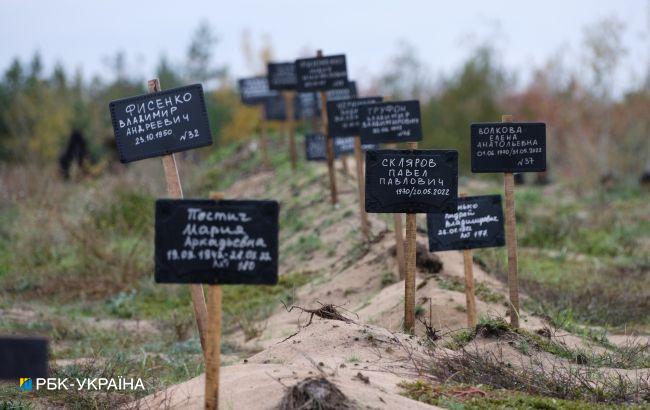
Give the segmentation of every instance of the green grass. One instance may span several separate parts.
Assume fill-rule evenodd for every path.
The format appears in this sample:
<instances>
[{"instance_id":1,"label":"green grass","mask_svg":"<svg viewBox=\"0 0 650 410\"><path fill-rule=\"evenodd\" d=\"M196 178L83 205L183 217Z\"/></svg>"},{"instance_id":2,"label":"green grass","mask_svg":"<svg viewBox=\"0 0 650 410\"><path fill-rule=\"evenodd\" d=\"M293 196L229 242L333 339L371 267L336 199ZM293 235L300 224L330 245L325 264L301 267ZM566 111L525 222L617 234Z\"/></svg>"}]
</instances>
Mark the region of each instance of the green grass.
<instances>
[{"instance_id":1,"label":"green grass","mask_svg":"<svg viewBox=\"0 0 650 410\"><path fill-rule=\"evenodd\" d=\"M476 297L480 300L491 303L505 303L505 297L502 295L491 290L485 283L479 282L475 282L475 287L474 292ZM439 287L443 289L465 293L465 287L464 280L456 277L443 275L437 275L434 277L437 282Z\"/></svg>"},{"instance_id":2,"label":"green grass","mask_svg":"<svg viewBox=\"0 0 650 410\"><path fill-rule=\"evenodd\" d=\"M522 353L529 356L538 351L542 351L577 364L595 367L604 367L630 369L639 369L650 368L650 345L642 343L631 342L623 346L619 346L608 343L600 343L608 349L600 353L586 347L572 347L556 339L552 339L520 328L514 329L503 318L481 317L475 329L462 329L452 333L450 338L445 342L444 347L454 350L459 350L463 348L475 338L480 335L486 337L496 337L508 342L516 349Z\"/></svg>"},{"instance_id":3,"label":"green grass","mask_svg":"<svg viewBox=\"0 0 650 410\"><path fill-rule=\"evenodd\" d=\"M491 410L515 409L566 410L580 410L626 408L644 408L640 405L636 406L627 404L614 405L610 404L600 404L579 400L567 400L521 393L498 389L492 389L483 385L474 386L459 384L446 384L435 386L423 381L401 382L398 386L401 390L400 394L417 401L454 410L480 410L484 409Z\"/></svg>"}]
</instances>

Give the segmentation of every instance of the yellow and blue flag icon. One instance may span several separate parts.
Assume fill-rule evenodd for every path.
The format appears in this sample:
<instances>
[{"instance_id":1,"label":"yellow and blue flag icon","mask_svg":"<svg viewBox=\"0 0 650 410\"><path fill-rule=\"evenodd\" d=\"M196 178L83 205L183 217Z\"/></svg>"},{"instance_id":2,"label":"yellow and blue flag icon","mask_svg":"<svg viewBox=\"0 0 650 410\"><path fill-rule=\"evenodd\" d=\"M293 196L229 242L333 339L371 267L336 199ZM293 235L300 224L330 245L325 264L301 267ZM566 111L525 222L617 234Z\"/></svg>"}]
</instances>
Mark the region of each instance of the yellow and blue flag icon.
<instances>
[{"instance_id":1,"label":"yellow and blue flag icon","mask_svg":"<svg viewBox=\"0 0 650 410\"><path fill-rule=\"evenodd\" d=\"M20 390L25 391L32 391L33 387L32 379L30 378L20 378L19 382Z\"/></svg>"}]
</instances>

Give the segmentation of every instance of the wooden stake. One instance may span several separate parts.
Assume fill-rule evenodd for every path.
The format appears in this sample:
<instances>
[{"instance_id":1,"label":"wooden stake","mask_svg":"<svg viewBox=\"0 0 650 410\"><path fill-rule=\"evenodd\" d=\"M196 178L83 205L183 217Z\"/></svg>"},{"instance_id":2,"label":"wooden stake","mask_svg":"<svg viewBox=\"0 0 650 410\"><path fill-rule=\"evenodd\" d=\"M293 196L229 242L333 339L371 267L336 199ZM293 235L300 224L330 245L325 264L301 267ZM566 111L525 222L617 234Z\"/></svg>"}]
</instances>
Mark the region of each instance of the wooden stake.
<instances>
[{"instance_id":1,"label":"wooden stake","mask_svg":"<svg viewBox=\"0 0 650 410\"><path fill-rule=\"evenodd\" d=\"M468 327L473 328L476 326L477 320L476 306L473 273L473 264L472 249L465 249L462 251L463 257L464 269L467 316L467 321ZM459 197L465 197L466 193L462 193Z\"/></svg>"},{"instance_id":2,"label":"wooden stake","mask_svg":"<svg viewBox=\"0 0 650 410\"><path fill-rule=\"evenodd\" d=\"M204 292L201 284L190 285L191 297L200 340L203 352L206 353L205 336L205 331L207 319L207 311ZM183 195L182 188L174 155L173 153L168 155L162 156L162 161L165 177L167 192L168 196L175 199L182 199ZM161 88L159 80L157 78L148 81L148 89L149 93L159 92Z\"/></svg>"},{"instance_id":3,"label":"wooden stake","mask_svg":"<svg viewBox=\"0 0 650 410\"><path fill-rule=\"evenodd\" d=\"M262 165L268 168L269 166L268 148L267 139L267 126L265 118L264 108L262 104L260 107L260 125L259 123L260 131L260 136L259 134L261 152L262 160Z\"/></svg>"},{"instance_id":4,"label":"wooden stake","mask_svg":"<svg viewBox=\"0 0 650 410\"><path fill-rule=\"evenodd\" d=\"M396 249L396 253L398 268L399 279L401 280L405 278L405 273L404 236L402 222L402 213L393 213L394 224L394 228ZM388 149L397 149L397 144L387 144Z\"/></svg>"},{"instance_id":5,"label":"wooden stake","mask_svg":"<svg viewBox=\"0 0 650 410\"><path fill-rule=\"evenodd\" d=\"M294 107L293 103L294 97L294 93L291 91L284 92L285 105L287 118L286 123L288 129L289 139L289 150L291 165L292 169L295 170L297 166L297 155L295 139Z\"/></svg>"},{"instance_id":6,"label":"wooden stake","mask_svg":"<svg viewBox=\"0 0 650 410\"><path fill-rule=\"evenodd\" d=\"M326 152L330 185L331 202L335 206L338 202L336 180L334 150L334 143L333 138L328 138L327 100L325 91L320 91L321 107L321 122L322 132L326 139ZM322 50L317 50L317 57L323 57Z\"/></svg>"},{"instance_id":7,"label":"wooden stake","mask_svg":"<svg viewBox=\"0 0 650 410\"><path fill-rule=\"evenodd\" d=\"M222 308L222 290L220 285L209 285L207 293L207 307L208 313L207 336L207 348L205 358L205 410L217 410L219 406L219 383L220 361L221 330ZM209 199L220 200L224 198L223 194L219 192L212 192Z\"/></svg>"},{"instance_id":8,"label":"wooden stake","mask_svg":"<svg viewBox=\"0 0 650 410\"><path fill-rule=\"evenodd\" d=\"M361 228L362 235L366 241L370 241L370 232L367 214L365 211L365 177L363 167L362 150L360 136L356 136L354 139L355 144L354 147L355 159L357 175L358 185L359 205Z\"/></svg>"},{"instance_id":9,"label":"wooden stake","mask_svg":"<svg viewBox=\"0 0 650 410\"><path fill-rule=\"evenodd\" d=\"M462 251L464 263L465 285L466 302L467 312L467 321L468 327L473 328L477 325L477 318L475 297L473 271L473 264L472 249L465 249Z\"/></svg>"},{"instance_id":10,"label":"wooden stake","mask_svg":"<svg viewBox=\"0 0 650 410\"><path fill-rule=\"evenodd\" d=\"M404 330L410 333L414 333L415 321L415 283L416 261L416 213L406 213L406 241L405 264L405 307ZM417 141L408 143L409 149L413 150L417 149Z\"/></svg>"},{"instance_id":11,"label":"wooden stake","mask_svg":"<svg viewBox=\"0 0 650 410\"><path fill-rule=\"evenodd\" d=\"M349 169L348 166L347 157L346 155L342 155L340 161L341 159L342 169L344 174L349 175L350 175Z\"/></svg>"},{"instance_id":12,"label":"wooden stake","mask_svg":"<svg viewBox=\"0 0 650 410\"><path fill-rule=\"evenodd\" d=\"M517 249L516 226L514 191L514 177L513 173L504 173L505 209L505 219L506 241L508 260L508 280L510 304L509 308L511 325L514 329L519 327L519 304L518 281L518 270ZM502 122L513 122L513 116L511 115L502 115Z\"/></svg>"},{"instance_id":13,"label":"wooden stake","mask_svg":"<svg viewBox=\"0 0 650 410\"><path fill-rule=\"evenodd\" d=\"M205 410L217 410L219 406L219 382L220 360L221 330L221 314L222 290L219 285L208 285L208 309L209 317L207 337L208 337L205 368Z\"/></svg>"},{"instance_id":14,"label":"wooden stake","mask_svg":"<svg viewBox=\"0 0 650 410\"><path fill-rule=\"evenodd\" d=\"M405 279L405 258L404 251L405 253L404 242L404 236L402 222L402 213L393 213L395 237L396 254L398 266L399 279Z\"/></svg>"}]
</instances>

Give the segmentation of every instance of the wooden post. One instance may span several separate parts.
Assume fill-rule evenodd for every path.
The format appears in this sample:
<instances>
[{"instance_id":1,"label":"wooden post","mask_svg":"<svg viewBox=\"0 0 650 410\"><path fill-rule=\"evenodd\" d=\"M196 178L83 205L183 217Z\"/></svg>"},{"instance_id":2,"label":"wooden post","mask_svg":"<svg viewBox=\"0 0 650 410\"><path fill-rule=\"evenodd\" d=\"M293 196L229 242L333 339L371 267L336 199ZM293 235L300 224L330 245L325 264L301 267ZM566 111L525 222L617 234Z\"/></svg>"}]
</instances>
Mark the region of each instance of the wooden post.
<instances>
[{"instance_id":1,"label":"wooden post","mask_svg":"<svg viewBox=\"0 0 650 410\"><path fill-rule=\"evenodd\" d=\"M222 290L220 285L209 285L207 293L207 309L208 313L207 336L207 348L205 358L205 410L217 410L219 406L219 383L220 361L221 330L222 308ZM212 192L209 199L218 200L223 199L223 194L219 192Z\"/></svg>"},{"instance_id":2,"label":"wooden post","mask_svg":"<svg viewBox=\"0 0 650 410\"><path fill-rule=\"evenodd\" d=\"M260 136L259 134L261 152L262 162L263 167L269 167L268 147L267 140L267 127L265 118L264 107L262 104L260 107L260 121L259 128Z\"/></svg>"},{"instance_id":3,"label":"wooden post","mask_svg":"<svg viewBox=\"0 0 650 410\"><path fill-rule=\"evenodd\" d=\"M472 328L476 326L477 322L477 318L475 297L473 271L473 264L472 249L464 249L463 252L464 267L465 283L466 305L467 309L467 321L468 327Z\"/></svg>"},{"instance_id":4,"label":"wooden post","mask_svg":"<svg viewBox=\"0 0 650 410\"><path fill-rule=\"evenodd\" d=\"M514 191L514 177L513 173L504 173L505 209L505 219L506 241L508 260L508 280L510 304L509 308L511 325L514 329L519 327L519 304L518 281L518 270L517 249L516 226ZM513 116L511 115L502 115L502 122L513 122Z\"/></svg>"},{"instance_id":5,"label":"wooden post","mask_svg":"<svg viewBox=\"0 0 650 410\"><path fill-rule=\"evenodd\" d=\"M334 151L334 143L333 138L328 137L327 101L327 100L325 91L320 91L321 107L321 122L322 132L326 138L326 152L330 185L331 202L334 206L338 203L337 194ZM317 57L323 57L322 50L317 50Z\"/></svg>"},{"instance_id":6,"label":"wooden post","mask_svg":"<svg viewBox=\"0 0 650 410\"><path fill-rule=\"evenodd\" d=\"M415 213L406 213L406 241L405 264L405 309L404 328L406 332L413 333L415 325L415 283L416 261L416 234L417 230ZM409 142L408 145L411 150L417 149L417 142Z\"/></svg>"},{"instance_id":7,"label":"wooden post","mask_svg":"<svg viewBox=\"0 0 650 410\"><path fill-rule=\"evenodd\" d=\"M343 173L347 175L350 175L349 168L348 169L347 155L341 155L341 161Z\"/></svg>"},{"instance_id":8,"label":"wooden post","mask_svg":"<svg viewBox=\"0 0 650 410\"><path fill-rule=\"evenodd\" d=\"M294 93L291 91L286 91L282 94L284 94L286 113L287 118L286 123L288 129L289 141L289 150L291 165L292 169L295 170L297 166L297 154L295 140L295 132L294 111L294 107L293 103L294 97Z\"/></svg>"},{"instance_id":9,"label":"wooden post","mask_svg":"<svg viewBox=\"0 0 650 410\"><path fill-rule=\"evenodd\" d=\"M400 280L405 278L405 273L404 236L402 222L402 213L393 213L394 224L394 228L396 249L396 253L398 268L398 272ZM396 149L397 145L393 143L386 146L391 149Z\"/></svg>"},{"instance_id":10,"label":"wooden post","mask_svg":"<svg viewBox=\"0 0 650 410\"><path fill-rule=\"evenodd\" d=\"M473 264L472 249L465 249L462 251L463 255L465 283L466 304L467 312L467 321L468 327L473 328L477 325L477 319L475 295L473 272ZM459 197L465 197L466 193L462 193Z\"/></svg>"},{"instance_id":11,"label":"wooden post","mask_svg":"<svg viewBox=\"0 0 650 410\"><path fill-rule=\"evenodd\" d=\"M198 284L192 284L190 289L193 307L201 344L204 354L206 353L205 336L207 318L207 311L204 292L202 286ZM162 155L162 161L165 177L167 192L168 196L175 199L183 199L183 193L174 154ZM161 91L160 81L156 78L148 81L148 89L149 93L153 93Z\"/></svg>"},{"instance_id":12,"label":"wooden post","mask_svg":"<svg viewBox=\"0 0 650 410\"><path fill-rule=\"evenodd\" d=\"M355 159L358 185L359 205L361 228L362 235L366 241L370 241L370 232L367 213L365 211L365 174L364 176L361 142L360 136L356 136L354 139L355 144L354 147Z\"/></svg>"},{"instance_id":13,"label":"wooden post","mask_svg":"<svg viewBox=\"0 0 650 410\"><path fill-rule=\"evenodd\" d=\"M394 224L395 238L396 254L398 266L398 271L400 280L405 278L405 258L404 237L402 221L402 213L393 213Z\"/></svg>"}]
</instances>

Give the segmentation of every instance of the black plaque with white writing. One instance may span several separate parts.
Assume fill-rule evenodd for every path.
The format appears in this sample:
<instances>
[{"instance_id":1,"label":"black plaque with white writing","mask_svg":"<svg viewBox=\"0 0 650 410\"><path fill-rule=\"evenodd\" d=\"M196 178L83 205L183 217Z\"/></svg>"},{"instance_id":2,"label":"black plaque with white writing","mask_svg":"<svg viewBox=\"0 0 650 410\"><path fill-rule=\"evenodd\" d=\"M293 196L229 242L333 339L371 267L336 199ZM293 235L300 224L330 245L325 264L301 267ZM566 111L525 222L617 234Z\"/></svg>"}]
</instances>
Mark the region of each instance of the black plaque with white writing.
<instances>
[{"instance_id":1,"label":"black plaque with white writing","mask_svg":"<svg viewBox=\"0 0 650 410\"><path fill-rule=\"evenodd\" d=\"M321 114L320 106L319 102L319 98L317 94L313 92L301 92L295 94L295 104L294 104L296 116L298 118L304 119L315 118L319 118Z\"/></svg>"},{"instance_id":2,"label":"black plaque with white writing","mask_svg":"<svg viewBox=\"0 0 650 410\"><path fill-rule=\"evenodd\" d=\"M327 90L325 93L326 97L326 101L336 101L357 98L357 92L356 81L349 81L346 87ZM319 101L320 104L320 98Z\"/></svg>"},{"instance_id":3,"label":"black plaque with white writing","mask_svg":"<svg viewBox=\"0 0 650 410\"><path fill-rule=\"evenodd\" d=\"M327 140L325 135L317 133L309 133L305 135L305 151L307 161L322 161L326 160L326 144Z\"/></svg>"},{"instance_id":4,"label":"black plaque with white writing","mask_svg":"<svg viewBox=\"0 0 650 410\"><path fill-rule=\"evenodd\" d=\"M334 55L321 57L300 59L296 60L297 87L298 91L324 91L344 87L348 84L346 59L345 55Z\"/></svg>"},{"instance_id":5,"label":"black plaque with white writing","mask_svg":"<svg viewBox=\"0 0 650 410\"><path fill-rule=\"evenodd\" d=\"M335 154L338 156L344 155L348 155L354 153L355 137L335 137L334 142ZM362 151L375 150L379 149L379 144L362 144L361 147Z\"/></svg>"},{"instance_id":6,"label":"black plaque with white writing","mask_svg":"<svg viewBox=\"0 0 650 410\"><path fill-rule=\"evenodd\" d=\"M501 195L487 195L483 196L459 197L457 209L455 213L427 213L427 223L429 242L429 250L433 252L451 250L457 250L504 246L505 240Z\"/></svg>"},{"instance_id":7,"label":"black plaque with white writing","mask_svg":"<svg viewBox=\"0 0 650 410\"><path fill-rule=\"evenodd\" d=\"M458 169L458 152L453 150L371 150L366 152L366 197L365 208L368 213L412 213L455 212L457 204Z\"/></svg>"},{"instance_id":8,"label":"black plaque with white writing","mask_svg":"<svg viewBox=\"0 0 650 410\"><path fill-rule=\"evenodd\" d=\"M322 134L310 133L305 136L306 159L310 161L322 161L326 160L326 137ZM335 157L337 158L343 155L348 155L354 153L354 137L336 137L334 140L334 147ZM371 150L375 150L379 148L379 144L365 144L361 147L363 151Z\"/></svg>"},{"instance_id":9,"label":"black plaque with white writing","mask_svg":"<svg viewBox=\"0 0 650 410\"><path fill-rule=\"evenodd\" d=\"M267 120L285 121L287 118L287 116L284 95L279 94L274 97L270 97L265 100L263 104L264 114L264 118Z\"/></svg>"},{"instance_id":10,"label":"black plaque with white writing","mask_svg":"<svg viewBox=\"0 0 650 410\"><path fill-rule=\"evenodd\" d=\"M359 111L362 106L380 103L383 97L368 97L364 98L359 98L336 101L327 101L328 127L328 137L339 137L359 135L360 121Z\"/></svg>"},{"instance_id":11,"label":"black plaque with white writing","mask_svg":"<svg viewBox=\"0 0 650 410\"><path fill-rule=\"evenodd\" d=\"M212 144L212 140L202 86L198 84L186 86L149 94L132 97L113 101L109 104L116 143L121 162L126 163L146 158L155 157L205 146Z\"/></svg>"},{"instance_id":12,"label":"black plaque with white writing","mask_svg":"<svg viewBox=\"0 0 650 410\"><path fill-rule=\"evenodd\" d=\"M254 77L239 79L238 82L241 100L244 105L255 105L262 104L267 99L279 95L278 91L270 89L269 86L268 78L264 76L257 76L259 77Z\"/></svg>"},{"instance_id":13,"label":"black plaque with white writing","mask_svg":"<svg viewBox=\"0 0 650 410\"><path fill-rule=\"evenodd\" d=\"M18 381L19 378L31 378L32 387L35 391L35 378L44 378L48 377L48 344L47 339L38 337L0 336L0 380L11 380Z\"/></svg>"},{"instance_id":14,"label":"black plaque with white writing","mask_svg":"<svg viewBox=\"0 0 650 410\"><path fill-rule=\"evenodd\" d=\"M511 173L520 172L546 172L546 123L536 122L538 123L481 123L471 124L471 168L473 173L507 172Z\"/></svg>"},{"instance_id":15,"label":"black plaque with white writing","mask_svg":"<svg viewBox=\"0 0 650 410\"><path fill-rule=\"evenodd\" d=\"M175 200L166 199L156 201L155 244L155 282L160 283L248 284L276 284L278 277L278 219L279 207L277 201L229 200L216 201L210 200Z\"/></svg>"},{"instance_id":16,"label":"black plaque with white writing","mask_svg":"<svg viewBox=\"0 0 650 410\"><path fill-rule=\"evenodd\" d=\"M364 106L360 108L360 135L364 143L387 143L414 142L422 140L421 120L419 100L411 100L409 101L387 102Z\"/></svg>"},{"instance_id":17,"label":"black plaque with white writing","mask_svg":"<svg viewBox=\"0 0 650 410\"><path fill-rule=\"evenodd\" d=\"M270 90L295 90L297 81L295 66L295 62L287 62L285 63L269 63L267 67L269 86Z\"/></svg>"}]
</instances>

